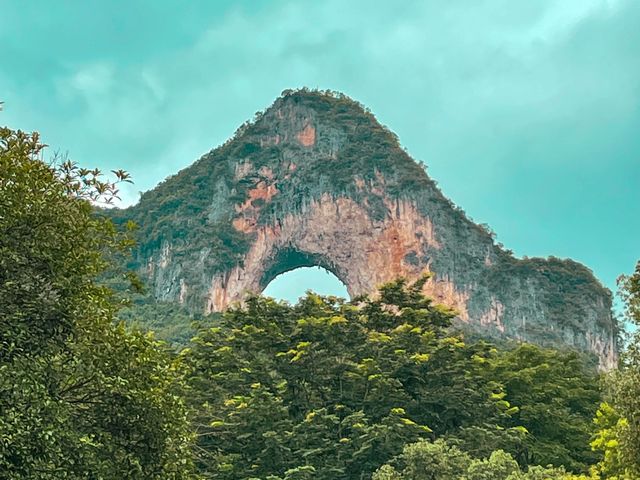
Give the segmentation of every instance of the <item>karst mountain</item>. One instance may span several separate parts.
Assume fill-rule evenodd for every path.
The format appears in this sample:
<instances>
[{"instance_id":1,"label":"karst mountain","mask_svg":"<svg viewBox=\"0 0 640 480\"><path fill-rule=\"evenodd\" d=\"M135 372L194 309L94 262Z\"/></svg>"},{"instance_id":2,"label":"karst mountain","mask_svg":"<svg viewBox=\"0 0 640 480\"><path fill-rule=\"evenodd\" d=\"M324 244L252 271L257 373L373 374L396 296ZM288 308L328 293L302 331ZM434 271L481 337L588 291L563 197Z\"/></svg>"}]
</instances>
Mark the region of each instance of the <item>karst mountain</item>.
<instances>
[{"instance_id":1,"label":"karst mountain","mask_svg":"<svg viewBox=\"0 0 640 480\"><path fill-rule=\"evenodd\" d=\"M180 303L193 312L222 311L251 292L259 293L279 274L303 266L322 266L336 275L353 296L375 292L376 286L402 276L410 282L430 273L423 290L436 301L456 309L459 324L481 336L525 340L544 345L567 345L596 355L602 368L611 368L616 360L616 323L611 313L611 295L585 266L571 260L531 258L519 259L496 243L491 233L471 220L441 192L422 166L408 155L392 132L380 124L365 107L340 93L303 90L284 92L266 111L240 127L233 138L146 193L130 208L110 212L118 222L131 219L139 225L133 263L157 300Z\"/></svg>"}]
</instances>

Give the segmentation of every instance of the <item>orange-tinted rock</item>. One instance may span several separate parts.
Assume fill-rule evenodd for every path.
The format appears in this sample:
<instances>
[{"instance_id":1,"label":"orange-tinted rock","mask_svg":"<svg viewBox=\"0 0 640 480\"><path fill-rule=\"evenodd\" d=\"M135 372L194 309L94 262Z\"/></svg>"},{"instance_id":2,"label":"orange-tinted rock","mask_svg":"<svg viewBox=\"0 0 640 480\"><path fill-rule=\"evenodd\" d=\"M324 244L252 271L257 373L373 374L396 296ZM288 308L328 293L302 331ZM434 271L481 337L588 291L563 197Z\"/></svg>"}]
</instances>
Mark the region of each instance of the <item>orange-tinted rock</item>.
<instances>
[{"instance_id":1,"label":"orange-tinted rock","mask_svg":"<svg viewBox=\"0 0 640 480\"><path fill-rule=\"evenodd\" d=\"M315 128L311 125L307 124L301 132L296 135L296 137L301 144L306 147L314 146L315 142L316 134Z\"/></svg>"}]
</instances>

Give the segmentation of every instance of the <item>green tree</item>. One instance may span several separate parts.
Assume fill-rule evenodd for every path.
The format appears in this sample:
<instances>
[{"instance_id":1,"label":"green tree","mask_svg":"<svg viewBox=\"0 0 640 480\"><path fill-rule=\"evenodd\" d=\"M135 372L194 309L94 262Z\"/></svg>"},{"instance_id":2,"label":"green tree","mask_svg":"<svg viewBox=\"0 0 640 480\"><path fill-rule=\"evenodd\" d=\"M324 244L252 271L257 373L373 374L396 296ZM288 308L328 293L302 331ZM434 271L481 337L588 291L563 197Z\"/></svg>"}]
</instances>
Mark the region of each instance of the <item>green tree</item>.
<instances>
[{"instance_id":1,"label":"green tree","mask_svg":"<svg viewBox=\"0 0 640 480\"><path fill-rule=\"evenodd\" d=\"M466 477L470 480L501 480L510 478L514 479L521 475L520 467L514 458L509 454L501 450L498 450L491 453L490 458L472 460L467 470Z\"/></svg>"},{"instance_id":2,"label":"green tree","mask_svg":"<svg viewBox=\"0 0 640 480\"><path fill-rule=\"evenodd\" d=\"M309 293L295 307L260 297L250 298L244 307L227 311L216 327L202 330L183 354L193 369L190 381L194 405L199 413L197 421L201 467L213 478L225 479L283 477L299 468L312 468L316 479L367 478L384 462L400 452L405 445L421 438L450 435L474 425L512 439L513 431L500 425L514 410L502 397L500 384L486 381L483 371L496 351L485 343L467 344L462 337L450 331L453 311L434 304L420 293L423 280L412 285L399 281L383 286L377 298L361 297L350 302Z\"/></svg>"},{"instance_id":3,"label":"green tree","mask_svg":"<svg viewBox=\"0 0 640 480\"><path fill-rule=\"evenodd\" d=\"M502 448L513 454L522 466L531 465L548 465L563 466L573 471L584 472L600 458L599 454L592 451L589 445L592 436L595 432L593 421L601 396L598 376L594 369L588 367L584 357L575 351L564 352L543 348L530 344L521 344L514 348L502 349L487 372L488 379L500 382L505 388L504 399L519 407L509 421L510 426L523 426L529 433L520 444L512 445L493 445L493 449ZM481 455L487 455L491 452L483 451Z\"/></svg>"},{"instance_id":4,"label":"green tree","mask_svg":"<svg viewBox=\"0 0 640 480\"><path fill-rule=\"evenodd\" d=\"M630 333L626 348L621 357L618 369L608 375L608 404L601 410L599 420L603 423L596 446L605 450L604 472L613 470L617 475L626 475L630 478L640 477L640 333L637 329L640 325L640 262L638 262L634 273L629 276L624 276L619 279L620 291L625 303L627 320L636 327L635 332Z\"/></svg>"},{"instance_id":5,"label":"green tree","mask_svg":"<svg viewBox=\"0 0 640 480\"><path fill-rule=\"evenodd\" d=\"M399 480L403 479L422 480L433 480L463 478L468 470L471 463L471 457L454 445L450 445L441 439L434 442L422 441L405 446L401 454L393 462L395 466L387 465L380 468L373 476L373 480Z\"/></svg>"},{"instance_id":6,"label":"green tree","mask_svg":"<svg viewBox=\"0 0 640 480\"><path fill-rule=\"evenodd\" d=\"M435 442L421 441L405 446L401 454L375 472L372 480L448 480L452 479L469 480L560 480L569 479L563 469L536 467L532 467L526 472L522 471L515 459L509 454L501 450L494 451L488 458L475 458L462 451L456 446L439 439Z\"/></svg>"},{"instance_id":7,"label":"green tree","mask_svg":"<svg viewBox=\"0 0 640 480\"><path fill-rule=\"evenodd\" d=\"M594 421L598 429L591 443L593 449L602 453L603 457L601 461L592 469L592 475L597 478L603 478L615 480L630 480L634 478L633 473L627 466L620 443L620 434L627 426L627 421L618 414L607 402L601 404Z\"/></svg>"},{"instance_id":8,"label":"green tree","mask_svg":"<svg viewBox=\"0 0 640 480\"><path fill-rule=\"evenodd\" d=\"M109 252L130 247L130 240L117 232L111 223L95 215L91 202L110 202L117 194L117 182L102 181L100 171L83 169L68 161L47 165L39 159L43 148L38 136L0 128L0 470L6 479L176 479L190 477L191 437L186 407L180 396L183 389L183 366L164 347L149 336L127 330L113 321L118 306L109 290L99 285L97 278L108 266ZM127 181L126 172L116 171L117 181Z\"/></svg>"}]
</instances>

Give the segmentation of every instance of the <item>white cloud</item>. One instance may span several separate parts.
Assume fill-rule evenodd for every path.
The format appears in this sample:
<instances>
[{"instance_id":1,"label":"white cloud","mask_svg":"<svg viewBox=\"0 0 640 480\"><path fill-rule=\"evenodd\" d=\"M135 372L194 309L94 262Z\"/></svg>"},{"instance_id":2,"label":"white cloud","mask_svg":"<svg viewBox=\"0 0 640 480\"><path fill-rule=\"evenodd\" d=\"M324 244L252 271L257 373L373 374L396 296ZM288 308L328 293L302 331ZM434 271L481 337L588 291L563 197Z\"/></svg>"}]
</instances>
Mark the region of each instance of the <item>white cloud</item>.
<instances>
[{"instance_id":1,"label":"white cloud","mask_svg":"<svg viewBox=\"0 0 640 480\"><path fill-rule=\"evenodd\" d=\"M63 96L68 96L79 95L90 101L98 97L103 97L111 94L114 84L114 66L105 62L86 64L82 66L67 77L60 80L58 84L60 91Z\"/></svg>"}]
</instances>

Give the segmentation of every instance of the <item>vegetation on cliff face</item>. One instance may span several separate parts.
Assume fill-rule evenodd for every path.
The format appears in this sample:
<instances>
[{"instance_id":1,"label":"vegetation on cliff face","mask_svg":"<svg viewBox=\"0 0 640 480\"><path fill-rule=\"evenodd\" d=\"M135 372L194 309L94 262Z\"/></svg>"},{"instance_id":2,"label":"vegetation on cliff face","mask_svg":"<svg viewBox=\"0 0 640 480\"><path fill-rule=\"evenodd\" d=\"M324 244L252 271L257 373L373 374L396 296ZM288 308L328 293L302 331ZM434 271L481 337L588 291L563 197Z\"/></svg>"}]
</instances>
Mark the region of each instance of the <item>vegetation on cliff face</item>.
<instances>
[{"instance_id":1,"label":"vegetation on cliff face","mask_svg":"<svg viewBox=\"0 0 640 480\"><path fill-rule=\"evenodd\" d=\"M173 302L156 301L148 292L144 294L134 293L124 307L118 311L117 317L131 327L144 331L152 332L157 339L165 342L178 349L185 347L196 333L198 326L203 323L211 323L212 320L205 320L205 316L192 313L180 305Z\"/></svg>"},{"instance_id":2,"label":"vegetation on cliff face","mask_svg":"<svg viewBox=\"0 0 640 480\"><path fill-rule=\"evenodd\" d=\"M226 145L205 156L189 168L167 179L152 190L144 194L136 206L126 210L111 209L104 213L112 218L116 224L123 224L130 220L134 221L139 227L136 237L140 243L137 257L133 259L132 266L143 266L140 262L161 250L164 244L171 244L175 247L172 253L178 262L184 253L180 247L187 244L198 246L208 251L203 268L210 273L228 269L239 263L249 244L245 234L234 229L231 224L232 219L229 215L218 217L211 211L218 179L233 178L233 172L226 161L231 146Z\"/></svg>"},{"instance_id":3,"label":"vegetation on cliff face","mask_svg":"<svg viewBox=\"0 0 640 480\"><path fill-rule=\"evenodd\" d=\"M363 196L354 183L356 177L369 182L379 182L376 172L384 176L386 191L397 198L425 186L434 186L422 167L412 160L400 146L395 135L377 122L373 114L360 104L337 92L317 92L304 89L298 91L285 91L277 103L286 100L314 112L318 123L332 126L346 137L340 140L343 145L334 161L312 161L295 142L261 145L261 140L274 133L271 126L272 114L258 113L254 121L241 126L232 139L205 155L190 167L167 179L152 190L142 195L139 204L124 211L109 211L117 223L131 219L140 226L139 236L142 256L159 250L165 241L177 246L173 254L180 256L180 246L188 242L209 251L207 258L209 274L221 270L226 270L240 262L249 245L248 236L232 227L232 218L226 211L234 212L232 206L248 200L248 191L255 185L256 177L236 178L236 166L249 161L257 172L262 167L273 167L286 155L292 155L291 151L298 151L301 160L294 181L279 183L284 192L266 205L260 220L266 223L285 208L280 202L316 198L323 192L313 193L314 185L326 185L330 193L358 198ZM379 196L369 196L366 202L374 219L387 214ZM225 202L229 205L214 205L214 195L219 202L221 188L226 195Z\"/></svg>"},{"instance_id":4,"label":"vegetation on cliff face","mask_svg":"<svg viewBox=\"0 0 640 480\"><path fill-rule=\"evenodd\" d=\"M376 182L380 180L376 172L382 175L386 184L386 192L394 197L404 197L425 187L432 188L434 184L425 173L424 166L417 163L401 148L398 138L394 133L379 123L371 111L363 105L339 92L327 91L311 91L303 89L296 91L284 91L283 97L316 113L321 124L334 126L343 133L342 146L337 152L337 157L334 162L315 162L305 170L300 182L310 184L317 183L319 178L326 178L330 180L334 194L339 195L345 193L357 195L358 191L353 178L362 177L365 181Z\"/></svg>"},{"instance_id":5,"label":"vegetation on cliff face","mask_svg":"<svg viewBox=\"0 0 640 480\"><path fill-rule=\"evenodd\" d=\"M234 210L231 206L245 202L257 178L251 176L237 180L235 166L249 161L257 172L262 167L272 167L292 151L298 150L302 161L291 184L279 183L284 192L266 205L260 220L266 223L283 210L282 201L309 199L319 196L313 192L315 184L326 185L335 196L346 194L356 199L363 196L353 181L357 177L369 182L379 182L376 172L384 176L386 191L392 195L402 197L424 186L435 187L421 166L412 160L400 146L395 135L377 122L373 114L360 104L337 92L317 92L304 89L299 91L285 91L276 104L285 100L313 111L322 125L331 125L346 136L341 141L343 145L334 161L311 161L295 142L276 145L260 145L265 136L273 134L270 115L260 112L253 121L240 127L232 139L205 155L191 166L164 181L152 190L143 194L138 204L124 211L112 210L108 212L118 224L133 219L140 227L139 235L141 257L159 250L165 241L175 245L174 255L181 256L180 246L189 243L208 250L208 273L230 268L240 262L249 245L248 236L232 227L232 217L225 212ZM378 218L387 214L379 196L369 196L366 203L373 218ZM226 205L214 205L214 197L219 200L222 188Z\"/></svg>"},{"instance_id":6,"label":"vegetation on cliff face","mask_svg":"<svg viewBox=\"0 0 640 480\"><path fill-rule=\"evenodd\" d=\"M611 298L611 292L598 281L591 270L579 263L569 259L562 259L552 256L545 258L532 258L516 259L510 255L502 255L502 261L499 269L492 269L487 279L489 288L495 292L501 292L511 279L518 278L528 279L542 286L541 290L545 296L539 300L548 306L550 317L558 320L560 327L578 327L570 322L580 322L589 315L584 306L584 299L593 297L602 298ZM602 327L607 328L603 320ZM575 312L581 312L576 317Z\"/></svg>"}]
</instances>

